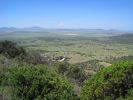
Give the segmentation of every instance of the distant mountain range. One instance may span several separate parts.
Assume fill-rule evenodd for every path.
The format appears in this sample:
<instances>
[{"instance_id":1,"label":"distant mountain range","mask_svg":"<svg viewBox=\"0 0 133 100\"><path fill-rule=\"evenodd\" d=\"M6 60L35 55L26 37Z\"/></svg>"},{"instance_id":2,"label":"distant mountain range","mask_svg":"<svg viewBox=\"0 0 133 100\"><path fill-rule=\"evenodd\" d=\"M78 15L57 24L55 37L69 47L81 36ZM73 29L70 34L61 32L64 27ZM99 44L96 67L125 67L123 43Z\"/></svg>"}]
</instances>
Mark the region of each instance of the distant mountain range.
<instances>
[{"instance_id":1,"label":"distant mountain range","mask_svg":"<svg viewBox=\"0 0 133 100\"><path fill-rule=\"evenodd\" d=\"M54 29L50 28L52 29L48 28L36 27L23 28L9 27L0 27L0 31L6 32L7 31L55 31L68 32L117 32L120 30L111 29L111 30L97 29L56 29L52 28Z\"/></svg>"},{"instance_id":2,"label":"distant mountain range","mask_svg":"<svg viewBox=\"0 0 133 100\"><path fill-rule=\"evenodd\" d=\"M20 31L44 31L45 29L46 28L36 27L25 28L21 28L9 27L1 27L0 30L0 32L7 32Z\"/></svg>"},{"instance_id":3,"label":"distant mountain range","mask_svg":"<svg viewBox=\"0 0 133 100\"><path fill-rule=\"evenodd\" d=\"M130 32L123 31L112 29L108 30L102 29L53 29L38 27L21 28L11 27L1 27L0 30L0 34L3 33L1 34L8 33L30 33L28 32L33 33L31 32L35 33L39 33L39 32L47 34L56 35L54 34L63 35L67 35L71 36L69 35L73 36L71 35L76 36L93 36L91 37L96 36L113 36L126 33L132 33Z\"/></svg>"}]
</instances>

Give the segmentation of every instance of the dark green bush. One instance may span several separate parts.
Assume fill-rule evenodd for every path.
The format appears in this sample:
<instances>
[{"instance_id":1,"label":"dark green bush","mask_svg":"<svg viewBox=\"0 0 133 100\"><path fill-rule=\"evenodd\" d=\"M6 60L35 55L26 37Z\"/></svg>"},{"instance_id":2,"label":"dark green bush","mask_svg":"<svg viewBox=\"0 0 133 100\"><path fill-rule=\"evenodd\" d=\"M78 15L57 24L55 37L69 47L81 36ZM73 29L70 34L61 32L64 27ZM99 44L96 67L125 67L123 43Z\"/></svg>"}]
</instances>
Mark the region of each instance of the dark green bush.
<instances>
[{"instance_id":1,"label":"dark green bush","mask_svg":"<svg viewBox=\"0 0 133 100\"><path fill-rule=\"evenodd\" d=\"M87 77L87 76L83 68L82 68L78 66L71 66L71 67L68 72L67 76L74 79L78 82L79 85L82 85L85 79L86 81Z\"/></svg>"},{"instance_id":2,"label":"dark green bush","mask_svg":"<svg viewBox=\"0 0 133 100\"><path fill-rule=\"evenodd\" d=\"M116 100L116 99L120 100L124 99L127 100L131 100L133 99L133 65L133 61L124 61L114 64L111 66L103 69L96 74L90 79L88 80L82 90L81 95L81 99L84 100ZM128 99L131 98L132 98L132 99Z\"/></svg>"},{"instance_id":3,"label":"dark green bush","mask_svg":"<svg viewBox=\"0 0 133 100\"><path fill-rule=\"evenodd\" d=\"M72 89L72 87L68 81L67 81L57 74L52 70L50 70L45 66L26 66L24 67L14 68L10 70L11 74L10 83L12 87L14 95L14 97L18 97L19 99L26 100L31 100L35 99L40 100L73 100L77 98Z\"/></svg>"},{"instance_id":4,"label":"dark green bush","mask_svg":"<svg viewBox=\"0 0 133 100\"><path fill-rule=\"evenodd\" d=\"M21 47L16 45L17 44L11 41L3 41L1 42L0 43L0 54L2 54L7 57L10 58L14 58L21 55L25 55L26 53L25 49Z\"/></svg>"},{"instance_id":5,"label":"dark green bush","mask_svg":"<svg viewBox=\"0 0 133 100\"><path fill-rule=\"evenodd\" d=\"M87 77L87 76L84 70L84 68L79 66L70 64L66 62L59 62L55 64L54 65L54 66L58 73L63 75L66 76L70 81L71 79L73 83L74 80L78 85L82 85L85 79L86 81Z\"/></svg>"},{"instance_id":6,"label":"dark green bush","mask_svg":"<svg viewBox=\"0 0 133 100\"><path fill-rule=\"evenodd\" d=\"M58 73L63 74L63 75L68 73L68 72L70 68L70 64L66 62L59 62L53 65L56 67L57 67L57 69Z\"/></svg>"}]
</instances>

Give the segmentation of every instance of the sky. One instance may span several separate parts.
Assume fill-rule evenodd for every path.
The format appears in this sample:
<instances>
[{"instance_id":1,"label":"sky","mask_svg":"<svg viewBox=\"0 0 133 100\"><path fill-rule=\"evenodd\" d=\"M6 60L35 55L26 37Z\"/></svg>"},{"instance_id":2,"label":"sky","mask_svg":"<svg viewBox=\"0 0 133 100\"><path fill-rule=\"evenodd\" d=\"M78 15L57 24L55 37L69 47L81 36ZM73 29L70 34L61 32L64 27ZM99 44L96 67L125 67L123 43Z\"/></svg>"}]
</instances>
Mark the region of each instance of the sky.
<instances>
[{"instance_id":1,"label":"sky","mask_svg":"<svg viewBox=\"0 0 133 100\"><path fill-rule=\"evenodd\" d=\"M110 29L129 30L133 30L133 0L0 0L0 27L19 27L17 28L30 27L37 26L47 28L78 28L99 29Z\"/></svg>"}]
</instances>

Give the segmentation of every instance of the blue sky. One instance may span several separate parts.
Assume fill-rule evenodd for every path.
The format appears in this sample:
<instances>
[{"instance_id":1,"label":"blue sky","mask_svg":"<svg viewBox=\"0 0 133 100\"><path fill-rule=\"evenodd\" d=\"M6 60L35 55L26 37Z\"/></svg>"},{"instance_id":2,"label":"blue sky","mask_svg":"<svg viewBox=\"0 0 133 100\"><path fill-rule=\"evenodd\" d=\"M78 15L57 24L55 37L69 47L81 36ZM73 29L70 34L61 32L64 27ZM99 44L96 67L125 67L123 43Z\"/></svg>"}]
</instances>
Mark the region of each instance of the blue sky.
<instances>
[{"instance_id":1,"label":"blue sky","mask_svg":"<svg viewBox=\"0 0 133 100\"><path fill-rule=\"evenodd\" d=\"M27 27L38 26L48 28L81 28L100 29L110 29L129 30L133 30L133 0L0 0L0 27Z\"/></svg>"}]
</instances>

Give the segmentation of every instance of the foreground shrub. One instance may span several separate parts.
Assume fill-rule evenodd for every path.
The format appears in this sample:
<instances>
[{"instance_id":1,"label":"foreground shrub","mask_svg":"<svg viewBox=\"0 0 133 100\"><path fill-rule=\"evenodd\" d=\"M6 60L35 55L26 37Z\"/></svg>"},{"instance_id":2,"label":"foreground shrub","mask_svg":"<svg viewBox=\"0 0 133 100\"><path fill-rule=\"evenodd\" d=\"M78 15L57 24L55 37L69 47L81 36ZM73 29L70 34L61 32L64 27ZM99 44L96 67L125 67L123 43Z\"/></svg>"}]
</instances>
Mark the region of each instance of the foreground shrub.
<instances>
[{"instance_id":1,"label":"foreground shrub","mask_svg":"<svg viewBox=\"0 0 133 100\"><path fill-rule=\"evenodd\" d=\"M53 63L55 64L53 65L59 74L66 75L67 74L69 70L71 65L69 63L65 62L55 62L57 63Z\"/></svg>"},{"instance_id":2,"label":"foreground shrub","mask_svg":"<svg viewBox=\"0 0 133 100\"><path fill-rule=\"evenodd\" d=\"M87 78L87 76L83 68L82 68L78 66L71 66L71 67L68 72L67 76L75 80L78 84L78 85L82 85Z\"/></svg>"},{"instance_id":3,"label":"foreground shrub","mask_svg":"<svg viewBox=\"0 0 133 100\"><path fill-rule=\"evenodd\" d=\"M81 85L85 82L83 81L86 80L88 76L85 72L83 67L81 66L73 65L67 62L59 62L55 64L54 63L55 71L56 69L58 73L67 77L72 83L75 82L77 83L75 84Z\"/></svg>"},{"instance_id":4,"label":"foreground shrub","mask_svg":"<svg viewBox=\"0 0 133 100\"><path fill-rule=\"evenodd\" d=\"M117 100L115 99L121 100L125 99L127 100L131 100L133 99L133 65L133 61L122 61L124 62L120 62L109 67L105 68L104 69L100 71L89 80L86 83L82 90L81 95L81 99L84 100ZM128 99L131 98L132 98L132 99Z\"/></svg>"},{"instance_id":5,"label":"foreground shrub","mask_svg":"<svg viewBox=\"0 0 133 100\"><path fill-rule=\"evenodd\" d=\"M44 66L36 66L38 67L30 66L31 67L27 66L23 67L15 68L11 69L11 77L10 81L13 91L14 95L15 93L14 97L16 97L20 100L20 99L25 100L31 100L35 99L40 100L72 100L76 99L76 95L74 95L72 88L72 87L68 82L53 71L48 68Z\"/></svg>"}]
</instances>

